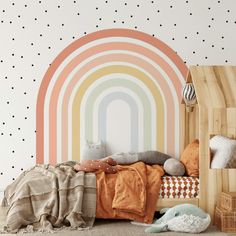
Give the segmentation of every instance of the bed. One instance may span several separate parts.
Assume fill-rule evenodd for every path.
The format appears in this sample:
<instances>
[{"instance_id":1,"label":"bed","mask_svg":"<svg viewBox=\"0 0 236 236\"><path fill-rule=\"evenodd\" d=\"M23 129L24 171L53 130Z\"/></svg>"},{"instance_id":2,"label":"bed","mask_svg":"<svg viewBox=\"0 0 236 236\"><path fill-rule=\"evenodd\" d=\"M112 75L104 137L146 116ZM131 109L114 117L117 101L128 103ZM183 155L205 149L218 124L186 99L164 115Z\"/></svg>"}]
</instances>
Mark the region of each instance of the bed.
<instances>
[{"instance_id":1,"label":"bed","mask_svg":"<svg viewBox=\"0 0 236 236\"><path fill-rule=\"evenodd\" d=\"M161 182L161 186L159 194L159 198L158 198L156 210L160 210L161 208L170 207L177 205L177 204L190 203L198 206L199 205L199 201L200 183L199 178L195 177L185 176L165 176L167 175L163 176Z\"/></svg>"},{"instance_id":2,"label":"bed","mask_svg":"<svg viewBox=\"0 0 236 236\"><path fill-rule=\"evenodd\" d=\"M102 60L103 64L92 64L88 66L75 60L76 74L71 77L72 67L68 70L68 74L61 74L57 58L45 75L39 90L37 102L36 139L36 160L38 164L55 164L71 160L80 162L82 155L82 149L88 140L94 142L99 139L107 144L107 155L121 151L126 152L132 151L137 152L148 150L157 150L178 158L185 147L190 141L186 131L189 126L185 110L185 106L181 102L182 97L181 89L184 84L187 73L187 67L175 53L170 57L171 61L175 58L176 62L172 69L165 68L160 74L158 65L159 57L155 57L157 42L150 43L156 39L147 35L147 40L141 37L140 33L130 35L121 30L112 31L112 43L115 37L119 37L119 42L130 40L140 43L144 40L145 44L139 51L139 57L133 60L125 54L132 48L121 48L114 44L107 51L113 50L115 55L111 56L98 54L94 55ZM155 202L156 210L165 207L169 207L183 203L191 203L199 206L199 195L200 189L199 180L186 177L172 177L164 176L161 180L161 191L153 193L159 200ZM104 36L96 35L96 39L102 39L111 40L110 31L104 31ZM146 46L150 56L148 63L142 61ZM83 55L88 49L80 45L76 53ZM65 50L70 55L72 45ZM96 71L98 68L98 73L93 73L90 69ZM120 55L116 50L123 51ZM199 137L195 133L191 136ZM163 64L165 62L160 58Z\"/></svg>"}]
</instances>

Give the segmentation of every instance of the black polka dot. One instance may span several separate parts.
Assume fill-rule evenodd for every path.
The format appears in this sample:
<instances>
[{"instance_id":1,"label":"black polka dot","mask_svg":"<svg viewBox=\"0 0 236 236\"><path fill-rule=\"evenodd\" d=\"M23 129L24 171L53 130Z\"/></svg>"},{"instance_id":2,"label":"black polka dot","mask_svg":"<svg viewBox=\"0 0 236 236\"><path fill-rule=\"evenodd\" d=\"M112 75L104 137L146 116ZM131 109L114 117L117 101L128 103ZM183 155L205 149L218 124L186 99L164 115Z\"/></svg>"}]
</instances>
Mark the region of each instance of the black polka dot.
<instances>
[{"instance_id":1,"label":"black polka dot","mask_svg":"<svg viewBox=\"0 0 236 236\"><path fill-rule=\"evenodd\" d=\"M204 64L211 64L216 61L222 64L233 63L234 55L230 50L234 47L231 43L234 39L234 35L230 36L227 32L234 32L236 27L235 10L223 1L218 0L206 3L203 9L195 8L193 1L183 0L182 19L177 19L174 11L178 4L173 1L167 1L160 4L158 0L138 1L134 2L125 0L118 2L107 0L101 0L90 6L90 12L85 11L79 1L71 0L65 4L61 0L50 3L44 0L30 1L18 1L11 0L9 4L1 7L0 24L5 29L9 28L6 39L9 43L9 48L2 51L0 61L0 78L5 90L1 98L2 104L9 111L0 121L0 138L12 139L10 145L9 158L14 158L18 156L18 146L28 145L32 137L29 135L35 135L36 131L31 125L31 120L35 117L31 115L35 108L31 107L32 102L31 94L36 100L40 85L51 61L65 48L76 39L90 33L89 29L95 31L113 27L118 28L138 29L166 43L170 42L170 47L174 45L174 52L189 56L183 60L186 65L190 61L193 65ZM201 10L206 11L207 17L201 20L200 25L193 25L190 30L184 28L184 22L193 22L201 16ZM8 178L7 168L13 166L17 171L24 169L13 162L8 162L13 164L0 167L0 173L6 175L9 180L14 179L12 175ZM73 21L74 17L78 18L78 24L82 23L81 27L68 27L68 23ZM37 158L30 153L26 153L25 159ZM55 13L53 18L44 17L51 11ZM172 15L165 24L163 20L163 16ZM114 14L108 16L108 11ZM23 100L18 103L18 98ZM209 33L213 37L208 37ZM221 14L218 14L219 9Z\"/></svg>"}]
</instances>

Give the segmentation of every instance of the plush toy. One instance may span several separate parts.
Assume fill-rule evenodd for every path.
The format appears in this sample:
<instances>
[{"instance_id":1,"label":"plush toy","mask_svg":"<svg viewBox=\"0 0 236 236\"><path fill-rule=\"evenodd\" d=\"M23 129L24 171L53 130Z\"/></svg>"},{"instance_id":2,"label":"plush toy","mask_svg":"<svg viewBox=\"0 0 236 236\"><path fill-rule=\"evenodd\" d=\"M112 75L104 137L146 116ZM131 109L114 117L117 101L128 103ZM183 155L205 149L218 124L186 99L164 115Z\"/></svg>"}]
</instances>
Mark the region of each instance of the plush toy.
<instances>
[{"instance_id":1,"label":"plush toy","mask_svg":"<svg viewBox=\"0 0 236 236\"><path fill-rule=\"evenodd\" d=\"M96 172L96 173L100 172L104 171L103 172L111 174L116 173L118 169L117 167L117 163L111 158L107 158L99 160L83 160L75 165L74 164L74 169L77 171L92 172Z\"/></svg>"},{"instance_id":2,"label":"plush toy","mask_svg":"<svg viewBox=\"0 0 236 236\"><path fill-rule=\"evenodd\" d=\"M144 152L128 152L126 153L122 152L116 153L111 156L113 160L115 160L118 164L125 165L134 163L140 161L150 165L156 164L163 165L166 160L172 157L164 153L157 151L146 151Z\"/></svg>"},{"instance_id":3,"label":"plush toy","mask_svg":"<svg viewBox=\"0 0 236 236\"><path fill-rule=\"evenodd\" d=\"M169 158L171 159L167 159L164 164L164 168L165 172L169 174L169 175L176 176L183 176L185 173L185 167L178 159L174 158Z\"/></svg>"},{"instance_id":4,"label":"plush toy","mask_svg":"<svg viewBox=\"0 0 236 236\"><path fill-rule=\"evenodd\" d=\"M191 233L199 233L205 231L208 227L211 221L210 215L206 213L201 209L194 205L190 204L181 204L171 208L165 208L160 211L161 214L165 213L161 218L155 221L154 222L150 227L146 228L145 232L152 233L156 233L169 230L173 231Z\"/></svg>"}]
</instances>

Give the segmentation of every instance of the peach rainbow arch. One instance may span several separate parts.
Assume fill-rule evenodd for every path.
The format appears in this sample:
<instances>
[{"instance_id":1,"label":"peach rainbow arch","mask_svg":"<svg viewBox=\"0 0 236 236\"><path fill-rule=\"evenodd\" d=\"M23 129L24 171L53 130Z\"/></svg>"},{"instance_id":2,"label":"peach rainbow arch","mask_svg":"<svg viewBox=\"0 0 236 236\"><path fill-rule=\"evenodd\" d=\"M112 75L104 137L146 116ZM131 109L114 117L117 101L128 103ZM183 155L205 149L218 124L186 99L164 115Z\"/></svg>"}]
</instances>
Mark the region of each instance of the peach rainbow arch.
<instances>
[{"instance_id":1,"label":"peach rainbow arch","mask_svg":"<svg viewBox=\"0 0 236 236\"><path fill-rule=\"evenodd\" d=\"M119 86L126 87L131 90L135 92L140 99L144 107L144 114L145 120L150 122L146 122L145 121L144 142L144 147L151 146L146 144L150 142L150 135L151 123L150 123L151 110L154 117L156 108L153 106L151 106L149 99L148 100L147 95L141 86L136 84L132 81L121 79L110 79L106 82L102 81L95 89L92 89L92 93L89 95L88 100L85 105L85 132L84 140L92 140L93 127L93 123L92 121L93 117L92 112L94 109L94 104L96 100L95 97L95 93L97 98L103 90L107 87L111 88ZM68 122L69 106L69 97L67 92L64 97L63 103L62 114L62 120L61 124L62 126L62 143L66 145L62 145L62 159L63 161L67 160L68 150L67 139L68 141ZM109 75L108 72L112 72L109 74L112 75L120 68L132 69L128 73L133 74L132 72L136 72L135 74L139 75L139 71L129 66L124 67L120 66L118 67L113 65L111 66L106 66L99 69L99 71L105 75ZM151 83L145 84L151 92L155 86L155 85L151 80ZM164 105L161 101L163 100L163 95L162 97L159 93L157 97L161 97L159 101L157 101L161 107ZM87 84L86 93L90 87L91 83L88 86L88 82ZM89 77L94 76L97 71L89 75ZM142 80L138 76L134 80ZM101 77L97 77L96 80L101 80ZM123 69L120 75L124 73ZM146 82L145 80L146 74L143 81ZM150 84L154 86L150 88ZM148 136L149 140L145 140ZM143 75L145 73L140 73ZM81 108L77 109L80 110Z\"/></svg>"},{"instance_id":2,"label":"peach rainbow arch","mask_svg":"<svg viewBox=\"0 0 236 236\"><path fill-rule=\"evenodd\" d=\"M137 31L125 29L112 29L108 30L102 30L83 37L77 40L60 53L54 61L46 73L40 87L37 103L37 118L36 122L37 138L36 146L37 156L37 163L44 163L44 122L44 114L45 98L51 79L64 60L79 48L92 42L95 42L100 39L107 39L117 37L119 37L140 40L155 47L168 57L178 69L182 76L181 80L176 74L170 65L159 57L157 61L163 70L167 73L175 88L180 102L181 81L186 75L187 69L180 57L171 49L165 44L159 40L147 34ZM57 121L57 111L58 97L62 86L67 77L63 72L64 80L58 78L56 82L57 86L55 84L50 101L50 110L49 141L50 142L49 149L49 156L52 163L56 163L56 159L57 155L56 150L56 143L54 138L57 134L57 128L52 121ZM95 51L92 51L96 48L102 50L119 50L122 46L122 50L131 51L141 54L145 54L148 58L157 59L158 55L152 52L144 47L130 43L113 42L95 46L83 53L83 52L78 55L81 59L82 62L90 56L94 55ZM65 68L64 73L68 69L68 74L78 65L75 59L74 63L69 63ZM131 62L141 60L137 58ZM63 126L68 124L61 123ZM167 89L162 92L166 93ZM69 96L66 92L65 96ZM128 59L129 55L126 55ZM138 66L142 68L142 65ZM165 97L169 97L166 94ZM170 95L172 99L174 98ZM64 105L64 98L63 103ZM173 103L172 108L173 110Z\"/></svg>"},{"instance_id":3,"label":"peach rainbow arch","mask_svg":"<svg viewBox=\"0 0 236 236\"><path fill-rule=\"evenodd\" d=\"M156 132L161 137L157 139L157 143L156 145L157 149L163 152L164 150L164 106L160 91L157 90L155 84L142 72L134 68L128 66L120 65L114 65L99 69L90 75L81 85L78 90L74 99L73 105L72 118L72 125L73 129L72 134L73 139L72 142L72 160L80 160L80 146L78 145L80 138L79 136L80 132L80 107L81 101L85 92L92 83L105 75L109 74L122 72L123 73L132 75L136 78L146 83L150 89L151 93L152 93L156 103L156 109L158 116L157 128ZM171 131L173 132L173 130L169 130L170 131L169 135L171 135ZM169 111L172 109L170 107ZM66 122L62 122L62 124L64 123ZM172 148L172 146L169 147ZM168 105L167 108L168 110Z\"/></svg>"},{"instance_id":4,"label":"peach rainbow arch","mask_svg":"<svg viewBox=\"0 0 236 236\"><path fill-rule=\"evenodd\" d=\"M67 155L67 149L66 141L68 137L68 131L67 126L68 122L67 115L69 113L68 106L69 101L72 91L75 86L77 81L92 68L106 63L111 61L116 62L126 62L136 66L141 67L150 73L155 79L158 83L168 99L167 99L167 119L170 120L167 133L168 137L170 137L169 141L167 145L169 153L174 153L174 120L170 118L174 113L174 104L173 97L170 90L163 77L153 66L147 63L143 60L128 54L110 54L108 55L102 56L93 60L88 63L77 72L71 80L66 89L65 94L63 97L62 114L62 144L63 142L62 149L66 149L66 150L62 150L63 156ZM147 86L154 96L156 98L163 99L155 94L155 90L159 91L154 82L147 76L141 76L141 78L139 76L142 72L136 72L135 75L137 79L141 79ZM112 67L114 71L108 70L106 71L110 73L121 72L129 74L135 70L133 69L127 70L127 67ZM56 127L55 119L50 119L51 123L50 127ZM87 85L85 92L92 83L87 82L87 77L85 81ZM54 134L50 140L55 140L56 136L54 132ZM83 97L83 93L79 90L79 96ZM64 76L62 72L62 77L66 78L68 76ZM158 105L158 99L154 99ZM159 132L161 137L165 136ZM162 146L158 145L156 146L159 148ZM55 143L51 146L55 146ZM119 71L116 69L119 68ZM56 113L53 115L56 116ZM53 132L49 133L53 134ZM160 149L163 150L163 148Z\"/></svg>"},{"instance_id":5,"label":"peach rainbow arch","mask_svg":"<svg viewBox=\"0 0 236 236\"><path fill-rule=\"evenodd\" d=\"M99 57L93 60L92 60L79 70L71 80L67 87L63 101L63 106L62 125L65 126L68 124L68 120L65 117L68 112L67 108L69 99L73 89L77 81L87 72L92 68L110 61L117 61L126 62L138 65L140 67L151 73L153 77L157 80L165 94L168 101L167 102L168 115L167 119L170 121L168 125L168 134L169 139L167 144L169 153L174 153L174 136L175 132L174 127L174 120L170 118L174 112L174 104L173 97L169 88L165 80L158 70L144 60L141 59L132 55L122 54L115 53L117 54L111 54ZM58 93L60 90L63 83L61 80L65 80L69 75L74 67L74 65L78 65L81 61L81 54L73 59L68 65L62 72L59 76L53 91L52 94L52 98L50 106L50 110L52 111L50 121L50 135L51 133L50 142L50 146L51 150L50 154L51 162L55 162L56 158L56 139L57 135L56 130L57 123L56 122L56 102L59 95ZM67 129L63 127L62 130L62 150L63 156L67 155L67 143L66 141L68 137L67 133ZM114 43L110 47L118 50L122 48L133 48L130 44L126 45L123 43L119 43L118 49ZM169 73L173 78L177 77L175 73L167 68L167 74ZM166 66L161 58L156 56L156 60L160 59L159 64L165 68ZM93 49L94 53L98 53L94 48L94 47L89 49ZM79 136L74 134L73 137L77 137ZM76 138L76 142L77 144L79 139ZM146 84L149 84L147 79ZM180 89L180 86L175 85ZM149 88L153 88L150 85ZM79 95L82 95L81 91ZM139 47L137 47L138 52ZM161 146L156 146L159 148ZM159 150L163 150L162 148Z\"/></svg>"}]
</instances>

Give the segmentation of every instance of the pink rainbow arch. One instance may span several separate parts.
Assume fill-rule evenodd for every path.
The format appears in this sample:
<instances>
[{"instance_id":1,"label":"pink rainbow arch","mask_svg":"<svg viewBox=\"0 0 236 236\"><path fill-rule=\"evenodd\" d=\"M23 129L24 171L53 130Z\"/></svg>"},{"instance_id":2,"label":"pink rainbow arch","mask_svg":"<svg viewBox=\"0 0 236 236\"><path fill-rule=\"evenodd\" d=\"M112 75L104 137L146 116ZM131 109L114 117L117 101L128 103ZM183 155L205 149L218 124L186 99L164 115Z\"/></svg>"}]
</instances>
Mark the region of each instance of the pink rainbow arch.
<instances>
[{"instance_id":1,"label":"pink rainbow arch","mask_svg":"<svg viewBox=\"0 0 236 236\"><path fill-rule=\"evenodd\" d=\"M44 77L39 90L37 102L36 115L36 127L37 133L36 149L37 163L44 163L44 106L46 93L51 80L54 74L64 60L72 53L77 49L86 44L95 40L104 38L115 37L124 37L136 39L143 41L157 48L161 51L172 60L177 67L181 73L184 78L187 73L187 68L179 56L169 47L161 41L145 33L133 30L125 29L109 29L95 32L85 36L77 40L64 49L56 58L51 65L47 71ZM175 84L179 87L178 81L175 80L175 78L172 78L174 84Z\"/></svg>"}]
</instances>

